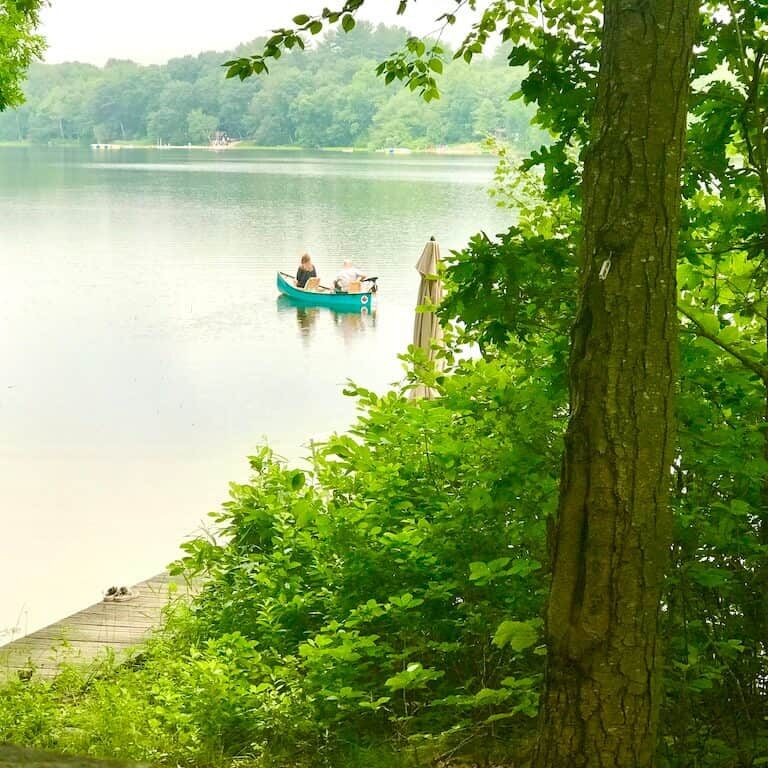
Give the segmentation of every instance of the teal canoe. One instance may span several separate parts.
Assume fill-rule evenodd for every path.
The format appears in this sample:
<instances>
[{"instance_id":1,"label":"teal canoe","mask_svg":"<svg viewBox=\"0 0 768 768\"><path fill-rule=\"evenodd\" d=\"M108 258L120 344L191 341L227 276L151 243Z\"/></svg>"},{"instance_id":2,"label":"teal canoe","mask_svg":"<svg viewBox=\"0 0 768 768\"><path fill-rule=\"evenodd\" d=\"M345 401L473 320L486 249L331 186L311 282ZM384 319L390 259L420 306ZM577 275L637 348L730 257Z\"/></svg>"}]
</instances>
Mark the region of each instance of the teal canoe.
<instances>
[{"instance_id":1,"label":"teal canoe","mask_svg":"<svg viewBox=\"0 0 768 768\"><path fill-rule=\"evenodd\" d=\"M297 302L307 306L318 306L347 311L353 310L366 311L371 311L373 306L374 292L370 291L363 293L338 293L330 290L322 291L309 291L296 287L294 278L286 273L277 272L277 287L280 292Z\"/></svg>"}]
</instances>

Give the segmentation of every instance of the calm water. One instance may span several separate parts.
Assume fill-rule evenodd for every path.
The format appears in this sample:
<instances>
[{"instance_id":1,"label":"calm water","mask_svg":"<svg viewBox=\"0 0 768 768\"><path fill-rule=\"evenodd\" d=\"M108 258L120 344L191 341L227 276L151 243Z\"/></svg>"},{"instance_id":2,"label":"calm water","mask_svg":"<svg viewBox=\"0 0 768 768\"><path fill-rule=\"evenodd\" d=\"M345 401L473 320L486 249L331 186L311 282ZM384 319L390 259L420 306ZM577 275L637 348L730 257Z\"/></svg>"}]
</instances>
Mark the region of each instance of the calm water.
<instances>
[{"instance_id":1,"label":"calm water","mask_svg":"<svg viewBox=\"0 0 768 768\"><path fill-rule=\"evenodd\" d=\"M333 154L127 150L113 151L0 149L0 449L0 631L16 625L28 631L86 605L112 583L131 583L161 570L177 554L177 547L227 495L227 482L247 477L246 456L264 439L285 456L300 457L307 440L346 426L354 416L354 404L340 392L347 377L376 390L401 377L398 355L409 342L418 277L413 267L427 238L434 233L444 250L459 247L476 230L501 231L505 218L484 193L494 168L491 159ZM345 257L381 280L376 316L337 315L328 310L301 311L279 299L273 282L276 269L293 270L303 249L310 249L321 276L332 277Z\"/></svg>"}]
</instances>

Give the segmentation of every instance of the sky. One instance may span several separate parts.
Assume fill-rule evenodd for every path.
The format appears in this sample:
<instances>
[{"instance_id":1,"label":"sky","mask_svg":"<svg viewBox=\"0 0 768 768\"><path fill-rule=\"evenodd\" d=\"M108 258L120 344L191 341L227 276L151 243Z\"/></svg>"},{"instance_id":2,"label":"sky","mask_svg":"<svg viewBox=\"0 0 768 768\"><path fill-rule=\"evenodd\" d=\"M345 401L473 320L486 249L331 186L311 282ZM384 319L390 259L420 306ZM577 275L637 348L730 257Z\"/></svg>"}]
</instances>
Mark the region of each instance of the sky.
<instances>
[{"instance_id":1,"label":"sky","mask_svg":"<svg viewBox=\"0 0 768 768\"><path fill-rule=\"evenodd\" d=\"M51 0L51 5L42 13L42 32L48 41L47 62L79 61L102 65L110 58L129 59L145 64L166 62L169 58L213 50L228 50L280 26L287 26L293 16L301 12L320 12L325 5L334 8L343 6L343 0L196 0L133 0L129 3L112 0ZM360 19L404 26L421 35L433 32L439 27L435 20L442 13L455 7L455 0L411 0L411 7L403 18L396 15L397 0L368 0L358 14ZM466 22L461 29L458 24L444 39L455 43L467 29Z\"/></svg>"}]
</instances>

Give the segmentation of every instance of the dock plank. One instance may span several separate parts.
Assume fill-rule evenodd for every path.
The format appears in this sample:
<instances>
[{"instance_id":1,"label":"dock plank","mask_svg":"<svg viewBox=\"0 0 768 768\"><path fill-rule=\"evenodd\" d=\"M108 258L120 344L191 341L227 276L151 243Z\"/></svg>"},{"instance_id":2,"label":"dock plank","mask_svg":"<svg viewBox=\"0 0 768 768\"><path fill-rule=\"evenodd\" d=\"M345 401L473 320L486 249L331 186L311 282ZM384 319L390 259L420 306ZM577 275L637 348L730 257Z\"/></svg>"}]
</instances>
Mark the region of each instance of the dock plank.
<instances>
[{"instance_id":1,"label":"dock plank","mask_svg":"<svg viewBox=\"0 0 768 768\"><path fill-rule=\"evenodd\" d=\"M8 745L0 745L0 768L150 768L146 765L121 761L105 760L104 761L86 757L64 756L46 752Z\"/></svg>"},{"instance_id":2,"label":"dock plank","mask_svg":"<svg viewBox=\"0 0 768 768\"><path fill-rule=\"evenodd\" d=\"M102 601L37 631L0 646L0 682L33 668L34 674L43 677L53 677L63 662L87 665L110 649L116 653L124 655L129 649L145 640L161 625L164 611L178 601L187 601L197 588L165 572L131 587L136 596L124 602Z\"/></svg>"}]
</instances>

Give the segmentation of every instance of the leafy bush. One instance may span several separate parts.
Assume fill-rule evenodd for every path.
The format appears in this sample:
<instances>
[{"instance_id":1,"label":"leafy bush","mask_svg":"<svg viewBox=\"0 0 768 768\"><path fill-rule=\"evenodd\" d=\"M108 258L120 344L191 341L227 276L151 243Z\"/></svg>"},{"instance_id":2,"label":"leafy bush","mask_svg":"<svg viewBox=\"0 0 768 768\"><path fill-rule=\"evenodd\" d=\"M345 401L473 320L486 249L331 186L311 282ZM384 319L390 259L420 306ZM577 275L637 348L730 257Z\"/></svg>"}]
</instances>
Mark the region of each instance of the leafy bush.
<instances>
[{"instance_id":1,"label":"leafy bush","mask_svg":"<svg viewBox=\"0 0 768 768\"><path fill-rule=\"evenodd\" d=\"M251 458L252 482L231 485L230 499L215 516L217 536L189 541L177 570L204 574L207 584L189 611L173 613L163 634L149 643L131 663L120 668L109 660L89 676L70 669L54 683L12 684L0 702L0 739L98 756L130 757L172 764L223 764L235 757L293 762L352 751L369 761L387 743L415 749L426 756L466 749L494 751L497 737L520 746L532 732L543 659L539 645L540 616L546 583L542 578L546 518L554 509L560 422L554 392L538 374L502 359L459 363L454 375L433 380L443 397L415 402L394 391L382 397L351 386L364 413L351 431L314 447L307 469L288 468L265 447Z\"/></svg>"},{"instance_id":2,"label":"leafy bush","mask_svg":"<svg viewBox=\"0 0 768 768\"><path fill-rule=\"evenodd\" d=\"M331 727L339 742L353 734L392 735L400 741L449 732L468 738L521 727L527 729L536 710L536 686L542 663L535 650L544 586L540 572L544 554L545 521L555 502L559 421L546 382L505 360L464 363L444 381L441 399L415 403L393 392L382 397L353 387L365 413L353 430L315 448L309 472L283 467L266 448L252 458L253 482L232 487L232 498L216 518L224 540L199 539L188 544L183 568L207 574L208 585L196 604L192 638L197 642L236 630L252 640L269 664L289 665L298 671L319 732Z\"/></svg>"}]
</instances>

